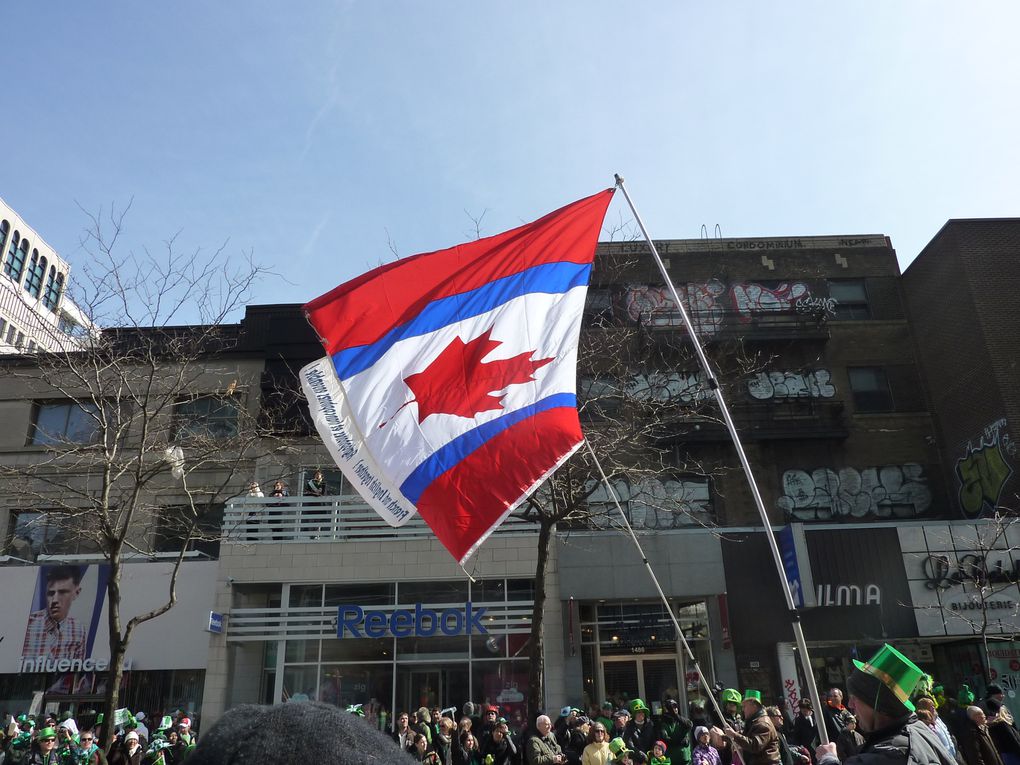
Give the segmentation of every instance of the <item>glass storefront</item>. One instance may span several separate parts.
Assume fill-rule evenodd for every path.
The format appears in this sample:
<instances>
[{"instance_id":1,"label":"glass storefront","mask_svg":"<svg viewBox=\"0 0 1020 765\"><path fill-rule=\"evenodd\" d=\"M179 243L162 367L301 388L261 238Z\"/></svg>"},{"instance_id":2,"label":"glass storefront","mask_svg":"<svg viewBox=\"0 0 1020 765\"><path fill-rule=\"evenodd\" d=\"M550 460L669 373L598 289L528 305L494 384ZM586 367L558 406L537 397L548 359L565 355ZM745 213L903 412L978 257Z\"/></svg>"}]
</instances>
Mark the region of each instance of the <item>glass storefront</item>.
<instances>
[{"instance_id":1,"label":"glass storefront","mask_svg":"<svg viewBox=\"0 0 1020 765\"><path fill-rule=\"evenodd\" d=\"M657 714L665 698L676 698L683 704L704 694L693 667L688 667L688 661L665 607L661 602L580 604L580 617L585 705L590 707L608 699L618 708L635 698L643 698ZM702 669L712 683L714 677L707 607L704 601L670 603L683 632Z\"/></svg>"},{"instance_id":2,"label":"glass storefront","mask_svg":"<svg viewBox=\"0 0 1020 765\"><path fill-rule=\"evenodd\" d=\"M389 615L396 609L414 610L416 603L429 610L463 609L469 601L476 610L487 609L481 621L487 631L480 634L445 634L392 636L388 629L383 637L355 636L297 639L266 643L263 667L264 700L318 700L344 707L362 703L370 720L381 728L387 727L394 711L414 711L420 707L460 709L466 701L497 704L510 716L523 712L528 670L527 651L534 594L532 579L497 579L475 581L399 582L284 586L283 597L289 620L297 621L308 615L353 604L367 612L374 609Z\"/></svg>"}]
</instances>

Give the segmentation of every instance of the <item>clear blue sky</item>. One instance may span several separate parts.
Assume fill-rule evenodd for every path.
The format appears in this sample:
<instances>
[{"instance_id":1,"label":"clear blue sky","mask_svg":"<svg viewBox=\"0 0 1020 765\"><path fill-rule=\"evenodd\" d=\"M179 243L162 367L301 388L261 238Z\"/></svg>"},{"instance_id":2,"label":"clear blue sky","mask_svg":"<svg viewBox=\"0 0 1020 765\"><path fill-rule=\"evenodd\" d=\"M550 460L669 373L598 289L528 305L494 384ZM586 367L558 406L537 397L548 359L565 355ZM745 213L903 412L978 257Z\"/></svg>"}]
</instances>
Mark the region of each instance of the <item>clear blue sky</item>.
<instances>
[{"instance_id":1,"label":"clear blue sky","mask_svg":"<svg viewBox=\"0 0 1020 765\"><path fill-rule=\"evenodd\" d=\"M257 290L256 302L302 302L391 257L388 236L403 256L470 239L467 212L485 215L484 234L496 233L607 186L620 171L656 238L698 237L701 224L720 224L724 237L883 232L891 237L904 267L948 218L1020 215L1020 67L1015 36L1020 26L1020 2L632 2L284 2L176 0L172 2L4 3L0 194L74 265L81 256L77 243L86 220L80 209L134 201L125 238L130 246L155 246L179 229L182 245L249 250L291 282L267 280ZM626 213L620 196L609 210L613 220Z\"/></svg>"}]
</instances>

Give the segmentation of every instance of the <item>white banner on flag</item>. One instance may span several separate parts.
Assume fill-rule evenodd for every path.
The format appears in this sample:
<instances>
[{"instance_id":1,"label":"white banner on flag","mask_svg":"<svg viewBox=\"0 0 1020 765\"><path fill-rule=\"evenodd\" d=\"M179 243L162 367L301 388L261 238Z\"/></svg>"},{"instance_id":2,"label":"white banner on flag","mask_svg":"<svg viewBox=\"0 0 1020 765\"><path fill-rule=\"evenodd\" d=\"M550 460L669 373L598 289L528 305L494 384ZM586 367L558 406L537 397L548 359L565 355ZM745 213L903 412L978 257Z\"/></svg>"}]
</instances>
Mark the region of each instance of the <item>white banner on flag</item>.
<instances>
[{"instance_id":1,"label":"white banner on flag","mask_svg":"<svg viewBox=\"0 0 1020 765\"><path fill-rule=\"evenodd\" d=\"M402 526L418 513L416 508L400 491L398 487L387 480L367 450L363 449L364 437L354 421L342 386L337 379L331 359L327 357L305 366L300 373L301 384L307 399L313 423L336 464L369 505L390 525L396 527Z\"/></svg>"}]
</instances>

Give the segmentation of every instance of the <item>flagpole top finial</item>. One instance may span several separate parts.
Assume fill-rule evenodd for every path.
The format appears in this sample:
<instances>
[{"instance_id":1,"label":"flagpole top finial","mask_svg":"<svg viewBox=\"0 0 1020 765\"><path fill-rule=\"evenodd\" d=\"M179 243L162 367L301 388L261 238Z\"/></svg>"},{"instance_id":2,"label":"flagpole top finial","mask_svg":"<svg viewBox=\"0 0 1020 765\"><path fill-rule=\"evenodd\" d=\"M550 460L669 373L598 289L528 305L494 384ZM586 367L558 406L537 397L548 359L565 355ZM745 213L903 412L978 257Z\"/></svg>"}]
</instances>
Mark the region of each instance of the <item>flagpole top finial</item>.
<instances>
[{"instance_id":1,"label":"flagpole top finial","mask_svg":"<svg viewBox=\"0 0 1020 765\"><path fill-rule=\"evenodd\" d=\"M616 173L615 175L614 173L615 182L617 186L622 186L624 182L624 180L620 174Z\"/></svg>"}]
</instances>

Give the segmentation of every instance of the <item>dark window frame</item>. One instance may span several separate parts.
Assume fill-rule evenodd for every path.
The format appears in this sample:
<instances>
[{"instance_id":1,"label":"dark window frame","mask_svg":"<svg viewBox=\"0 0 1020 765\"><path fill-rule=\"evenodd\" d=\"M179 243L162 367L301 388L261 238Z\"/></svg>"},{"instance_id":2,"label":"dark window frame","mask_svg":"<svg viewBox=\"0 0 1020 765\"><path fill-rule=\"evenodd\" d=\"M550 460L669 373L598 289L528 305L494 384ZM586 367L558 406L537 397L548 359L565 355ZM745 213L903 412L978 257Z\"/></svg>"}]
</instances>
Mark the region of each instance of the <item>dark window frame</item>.
<instances>
[{"instance_id":1,"label":"dark window frame","mask_svg":"<svg viewBox=\"0 0 1020 765\"><path fill-rule=\"evenodd\" d=\"M97 422L95 429L86 440L82 440L67 438L72 416L76 409L82 411L80 422L88 422L98 411L98 407L92 402L80 402L69 399L59 400L41 400L33 402L33 414L27 441L27 445L32 446L56 447L67 446L93 446L98 444L101 430ZM46 408L66 408L64 415L62 428L59 432L53 431L45 431L40 428L40 420ZM91 408L95 410L91 413L87 410Z\"/></svg>"},{"instance_id":2,"label":"dark window frame","mask_svg":"<svg viewBox=\"0 0 1020 765\"><path fill-rule=\"evenodd\" d=\"M888 375L884 366L861 366L847 367L847 379L856 414L874 414L887 413L896 411L896 403ZM872 374L883 382L885 386L877 385L869 389L862 389L854 384L854 372L864 374Z\"/></svg>"},{"instance_id":3,"label":"dark window frame","mask_svg":"<svg viewBox=\"0 0 1020 765\"><path fill-rule=\"evenodd\" d=\"M199 438L208 438L218 440L236 437L239 432L239 423L243 402L237 394L225 394L210 393L179 400L173 407L173 438L176 442ZM221 432L215 432L217 424L223 425L232 421L232 425ZM226 408L233 408L233 416L220 414ZM210 409L213 403L217 404L220 411ZM201 411L203 407L209 407L207 411Z\"/></svg>"},{"instance_id":4,"label":"dark window frame","mask_svg":"<svg viewBox=\"0 0 1020 765\"><path fill-rule=\"evenodd\" d=\"M28 239L23 240L19 231L15 229L11 238L11 243L5 258L4 267L5 274L11 278L15 283L20 283L23 275L24 266L28 250ZM25 246L21 245L23 241Z\"/></svg>"},{"instance_id":5,"label":"dark window frame","mask_svg":"<svg viewBox=\"0 0 1020 765\"><path fill-rule=\"evenodd\" d=\"M867 286L867 280L863 278L847 278L845 279L827 279L827 285L829 292L829 297L836 301L833 310L831 320L842 321L872 319L870 296ZM863 298L844 300L833 294L833 285L840 286L859 285L863 294Z\"/></svg>"}]
</instances>

